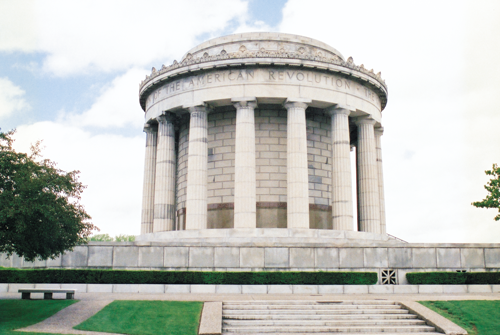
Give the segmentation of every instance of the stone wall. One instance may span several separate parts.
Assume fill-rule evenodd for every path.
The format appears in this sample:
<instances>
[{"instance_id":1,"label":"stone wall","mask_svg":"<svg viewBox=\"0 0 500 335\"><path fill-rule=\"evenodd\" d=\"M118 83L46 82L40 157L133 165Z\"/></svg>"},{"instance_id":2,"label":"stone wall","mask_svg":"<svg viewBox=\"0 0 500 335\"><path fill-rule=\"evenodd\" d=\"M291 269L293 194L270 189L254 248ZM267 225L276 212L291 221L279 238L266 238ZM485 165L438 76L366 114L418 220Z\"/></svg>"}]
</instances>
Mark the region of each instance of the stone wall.
<instances>
[{"instance_id":1,"label":"stone wall","mask_svg":"<svg viewBox=\"0 0 500 335\"><path fill-rule=\"evenodd\" d=\"M407 284L405 276L407 272L427 271L450 271L463 270L479 272L486 271L500 271L500 244L410 244L403 246L386 246L374 244L374 246L347 246L327 247L306 243L302 246L233 246L229 243L218 243L222 246L200 246L200 243L175 243L92 242L88 245L76 247L73 252L69 252L53 260L27 262L16 255L7 260L5 254L0 254L0 266L19 268L89 268L163 270L244 271L377 271L380 279L382 270L395 270L398 284Z\"/></svg>"},{"instance_id":2,"label":"stone wall","mask_svg":"<svg viewBox=\"0 0 500 335\"><path fill-rule=\"evenodd\" d=\"M311 204L327 206L331 206L331 186L332 182L331 178L332 168L331 161L332 157L331 136L331 117L320 111L306 114L307 137L308 151L309 185L309 195Z\"/></svg>"}]
</instances>

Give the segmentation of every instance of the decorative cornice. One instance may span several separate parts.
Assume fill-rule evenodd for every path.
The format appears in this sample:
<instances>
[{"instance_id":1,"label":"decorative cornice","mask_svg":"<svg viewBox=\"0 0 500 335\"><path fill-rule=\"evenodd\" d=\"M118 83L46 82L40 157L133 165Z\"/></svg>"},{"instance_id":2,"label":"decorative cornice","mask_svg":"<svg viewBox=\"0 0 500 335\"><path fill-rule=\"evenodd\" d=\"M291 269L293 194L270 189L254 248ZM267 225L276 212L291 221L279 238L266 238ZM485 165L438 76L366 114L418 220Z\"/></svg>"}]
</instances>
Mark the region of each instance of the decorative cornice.
<instances>
[{"instance_id":1,"label":"decorative cornice","mask_svg":"<svg viewBox=\"0 0 500 335\"><path fill-rule=\"evenodd\" d=\"M181 63L174 60L170 66L162 65L161 69L157 70L153 66L151 74L144 79L140 84L140 90L155 78L163 74L188 66L216 61L239 59L256 59L260 58L293 59L321 62L327 64L331 64L343 67L363 73L377 80L387 91L387 86L385 82L381 77L381 72L375 73L373 69L369 70L365 69L363 64L359 66L355 65L352 57L349 57L347 61L342 60L338 55L328 55L328 57L321 55L312 55L305 53L305 48L299 48L298 52L286 52L283 48L279 51L269 51L262 48L257 52L248 51L242 44L238 52L228 53L223 49L219 54L211 56L206 53L201 57L195 57L188 53ZM284 62L275 62L279 64Z\"/></svg>"}]
</instances>

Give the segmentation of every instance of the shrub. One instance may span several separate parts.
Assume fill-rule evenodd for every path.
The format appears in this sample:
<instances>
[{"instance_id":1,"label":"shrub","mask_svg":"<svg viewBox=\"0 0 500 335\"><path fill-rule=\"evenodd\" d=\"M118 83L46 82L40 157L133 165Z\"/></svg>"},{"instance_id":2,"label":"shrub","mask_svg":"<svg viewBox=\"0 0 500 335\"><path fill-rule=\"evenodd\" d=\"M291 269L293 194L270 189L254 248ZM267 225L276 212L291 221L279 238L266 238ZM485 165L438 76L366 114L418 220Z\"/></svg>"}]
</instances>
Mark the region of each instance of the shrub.
<instances>
[{"instance_id":1,"label":"shrub","mask_svg":"<svg viewBox=\"0 0 500 335\"><path fill-rule=\"evenodd\" d=\"M105 242L109 242L113 241L113 238L108 235L110 234L95 234L97 235L92 235L89 239L89 241Z\"/></svg>"},{"instance_id":2,"label":"shrub","mask_svg":"<svg viewBox=\"0 0 500 335\"><path fill-rule=\"evenodd\" d=\"M476 284L500 284L500 272L415 272L411 273L407 273L406 278L410 284L421 285L430 285L434 284L439 285L453 285Z\"/></svg>"},{"instance_id":3,"label":"shrub","mask_svg":"<svg viewBox=\"0 0 500 335\"><path fill-rule=\"evenodd\" d=\"M218 272L186 271L139 271L117 270L75 269L11 270L0 270L0 283L74 283L103 284L227 284L264 285L268 284L305 285L369 285L378 283L377 273L373 272Z\"/></svg>"},{"instance_id":4,"label":"shrub","mask_svg":"<svg viewBox=\"0 0 500 335\"><path fill-rule=\"evenodd\" d=\"M118 242L134 242L135 240L135 236L133 235L118 235L115 237L115 241Z\"/></svg>"},{"instance_id":5,"label":"shrub","mask_svg":"<svg viewBox=\"0 0 500 335\"><path fill-rule=\"evenodd\" d=\"M121 242L134 242L135 240L135 236L133 235L118 235L114 238L110 236L108 235L110 234L96 234L88 238L88 241L103 242L114 242L112 241Z\"/></svg>"}]
</instances>

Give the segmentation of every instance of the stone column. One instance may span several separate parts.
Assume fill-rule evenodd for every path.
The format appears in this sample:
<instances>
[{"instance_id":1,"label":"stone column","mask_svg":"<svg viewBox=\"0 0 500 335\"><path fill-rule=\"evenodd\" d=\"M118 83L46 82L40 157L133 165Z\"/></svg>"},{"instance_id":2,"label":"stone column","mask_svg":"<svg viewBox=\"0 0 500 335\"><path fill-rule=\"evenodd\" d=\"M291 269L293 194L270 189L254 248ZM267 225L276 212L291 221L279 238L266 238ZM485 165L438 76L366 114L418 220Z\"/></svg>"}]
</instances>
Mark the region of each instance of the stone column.
<instances>
[{"instance_id":1,"label":"stone column","mask_svg":"<svg viewBox=\"0 0 500 335\"><path fill-rule=\"evenodd\" d=\"M187 108L190 114L189 143L188 152L187 190L186 199L186 230L207 229L207 174L208 146L207 133L208 123L207 118L208 108L202 105Z\"/></svg>"},{"instance_id":2,"label":"stone column","mask_svg":"<svg viewBox=\"0 0 500 335\"><path fill-rule=\"evenodd\" d=\"M169 231L174 229L175 223L175 196L176 174L175 130L173 122L175 118L174 114L166 113L165 115L161 115L157 118L158 122L158 142L157 147L156 170L154 205L154 219L153 232Z\"/></svg>"},{"instance_id":3,"label":"stone column","mask_svg":"<svg viewBox=\"0 0 500 335\"><path fill-rule=\"evenodd\" d=\"M157 127L149 124L144 125L144 132L146 132L146 142L145 159L144 170L143 195L141 225L141 234L153 233L154 211L155 179L157 143Z\"/></svg>"},{"instance_id":4,"label":"stone column","mask_svg":"<svg viewBox=\"0 0 500 335\"><path fill-rule=\"evenodd\" d=\"M253 96L252 98L235 98L231 99L237 111L236 118L235 162L234 211L234 228L256 228L256 177L255 144L255 127L254 110L257 106L256 100Z\"/></svg>"},{"instance_id":5,"label":"stone column","mask_svg":"<svg viewBox=\"0 0 500 335\"><path fill-rule=\"evenodd\" d=\"M331 132L332 154L332 221L334 230L353 230L353 211L352 192L351 175L350 152L350 140L349 121L348 117L351 111L345 108L337 106L327 109L331 116Z\"/></svg>"},{"instance_id":6,"label":"stone column","mask_svg":"<svg viewBox=\"0 0 500 335\"><path fill-rule=\"evenodd\" d=\"M380 202L380 233L386 234L386 225L385 204L384 190L383 175L383 171L381 141L381 137L383 134L384 128L380 127L375 128L376 149L377 155L378 177L379 198Z\"/></svg>"},{"instance_id":7,"label":"stone column","mask_svg":"<svg viewBox=\"0 0 500 335\"><path fill-rule=\"evenodd\" d=\"M311 100L301 99L288 99L284 105L288 112L287 121L287 228L309 228L309 200L308 177L307 146L306 124L305 111Z\"/></svg>"},{"instance_id":8,"label":"stone column","mask_svg":"<svg viewBox=\"0 0 500 335\"><path fill-rule=\"evenodd\" d=\"M375 145L374 125L376 121L368 117L363 117L356 120L358 127L357 160L358 192L358 214L359 230L367 232L380 233L380 208L379 191L378 176L377 157Z\"/></svg>"}]
</instances>

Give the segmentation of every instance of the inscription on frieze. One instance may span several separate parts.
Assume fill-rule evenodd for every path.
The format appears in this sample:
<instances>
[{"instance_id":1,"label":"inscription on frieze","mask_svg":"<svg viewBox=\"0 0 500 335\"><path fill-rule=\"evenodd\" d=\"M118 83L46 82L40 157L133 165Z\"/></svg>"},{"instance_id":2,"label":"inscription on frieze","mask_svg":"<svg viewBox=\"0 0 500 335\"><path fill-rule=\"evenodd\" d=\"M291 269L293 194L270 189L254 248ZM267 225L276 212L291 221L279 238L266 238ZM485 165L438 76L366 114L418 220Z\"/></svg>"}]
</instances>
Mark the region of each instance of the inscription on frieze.
<instances>
[{"instance_id":1,"label":"inscription on frieze","mask_svg":"<svg viewBox=\"0 0 500 335\"><path fill-rule=\"evenodd\" d=\"M261 84L281 82L287 84L292 84L318 87L352 94L377 104L380 104L378 96L371 90L351 80L339 76L320 73L311 71L297 70L265 69L259 69L253 70L243 69L241 70L229 70L205 73L176 80L166 84L152 93L147 100L147 106L149 107L153 104L168 97L188 91L231 84Z\"/></svg>"}]
</instances>

